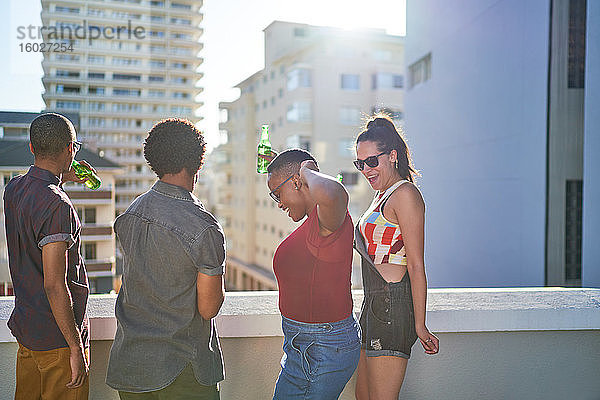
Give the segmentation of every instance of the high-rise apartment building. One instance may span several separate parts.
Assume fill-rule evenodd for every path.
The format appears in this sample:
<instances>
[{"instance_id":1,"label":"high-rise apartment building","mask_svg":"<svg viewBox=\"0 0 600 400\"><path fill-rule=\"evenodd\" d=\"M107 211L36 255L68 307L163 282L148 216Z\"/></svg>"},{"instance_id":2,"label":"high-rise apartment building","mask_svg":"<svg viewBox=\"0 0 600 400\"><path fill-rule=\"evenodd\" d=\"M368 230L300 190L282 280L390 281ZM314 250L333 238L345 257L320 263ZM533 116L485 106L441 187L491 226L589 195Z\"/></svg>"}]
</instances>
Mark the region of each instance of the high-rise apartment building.
<instances>
[{"instance_id":1,"label":"high-rise apartment building","mask_svg":"<svg viewBox=\"0 0 600 400\"><path fill-rule=\"evenodd\" d=\"M402 123L404 109L403 94L404 82L403 37L387 35L383 30L349 31L335 28L275 21L265 29L265 67L236 86L242 91L238 100L219 104L224 116L219 128L228 136L227 143L220 147L221 199L224 203L219 208L226 232L228 247L227 284L230 289L260 290L277 288L272 269L272 258L277 245L296 225L280 210L268 195L265 176L256 173L256 152L262 123L270 125L270 139L276 151L297 147L309 150L318 160L321 171L331 175L342 173L344 183L350 194L350 213L355 221L370 203L373 192L351 163L354 158L354 139L360 130L364 117L381 110L389 112L398 124ZM359 284L359 277L355 273L354 283Z\"/></svg>"},{"instance_id":2,"label":"high-rise apartment building","mask_svg":"<svg viewBox=\"0 0 600 400\"><path fill-rule=\"evenodd\" d=\"M156 178L147 166L142 153L142 143L146 133L157 120L174 116L197 120L194 113L200 105L195 99L202 89L196 85L203 74L196 71L203 60L197 56L202 47L200 29L202 0L42 0L42 17L44 42L59 42L65 46L59 51L44 53L43 69L44 99L47 110L62 112L78 112L81 118L80 136L87 146L98 151L104 157L124 166L125 172L116 177L116 214L122 212L136 196L148 189Z\"/></svg>"}]
</instances>

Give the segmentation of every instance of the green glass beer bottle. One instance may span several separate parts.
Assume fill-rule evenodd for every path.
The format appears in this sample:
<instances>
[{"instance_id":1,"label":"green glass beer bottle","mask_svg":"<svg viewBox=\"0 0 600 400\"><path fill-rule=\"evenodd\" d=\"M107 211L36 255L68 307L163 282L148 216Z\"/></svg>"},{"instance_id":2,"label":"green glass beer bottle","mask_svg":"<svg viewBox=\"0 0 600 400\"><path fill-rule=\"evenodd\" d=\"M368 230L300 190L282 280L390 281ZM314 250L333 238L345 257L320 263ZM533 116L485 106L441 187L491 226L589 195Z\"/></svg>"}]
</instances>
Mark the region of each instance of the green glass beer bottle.
<instances>
[{"instance_id":1,"label":"green glass beer bottle","mask_svg":"<svg viewBox=\"0 0 600 400\"><path fill-rule=\"evenodd\" d=\"M88 179L83 183L90 189L94 190L98 189L101 185L101 181L97 174L85 166L81 164L74 159L72 163L72 168L74 169L76 176L82 179Z\"/></svg>"},{"instance_id":2,"label":"green glass beer bottle","mask_svg":"<svg viewBox=\"0 0 600 400\"><path fill-rule=\"evenodd\" d=\"M260 157L260 155L269 156L271 152L272 147L269 138L268 125L262 125L261 139L258 145L257 156L258 154L257 161L257 173L267 173L267 166L269 165L270 161L266 159Z\"/></svg>"}]
</instances>

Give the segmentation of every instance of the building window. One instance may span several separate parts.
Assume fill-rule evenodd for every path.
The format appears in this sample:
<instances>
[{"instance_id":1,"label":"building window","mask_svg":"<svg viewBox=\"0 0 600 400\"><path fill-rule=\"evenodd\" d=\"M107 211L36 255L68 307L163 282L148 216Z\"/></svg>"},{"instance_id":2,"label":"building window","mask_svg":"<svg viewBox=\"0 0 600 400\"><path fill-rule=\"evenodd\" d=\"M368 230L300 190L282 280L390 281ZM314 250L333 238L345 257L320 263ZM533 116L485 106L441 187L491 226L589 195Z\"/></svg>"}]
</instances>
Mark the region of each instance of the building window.
<instances>
[{"instance_id":1,"label":"building window","mask_svg":"<svg viewBox=\"0 0 600 400\"><path fill-rule=\"evenodd\" d=\"M89 55L88 58L88 63L91 64L104 64L105 62L105 57L103 56L99 56Z\"/></svg>"},{"instance_id":2,"label":"building window","mask_svg":"<svg viewBox=\"0 0 600 400\"><path fill-rule=\"evenodd\" d=\"M113 79L116 80L132 80L139 81L141 80L141 76L140 75L132 74L115 74L117 73L113 74Z\"/></svg>"},{"instance_id":3,"label":"building window","mask_svg":"<svg viewBox=\"0 0 600 400\"><path fill-rule=\"evenodd\" d=\"M75 78L79 78L80 74L78 71L56 70L56 76L58 77Z\"/></svg>"},{"instance_id":4,"label":"building window","mask_svg":"<svg viewBox=\"0 0 600 400\"><path fill-rule=\"evenodd\" d=\"M66 109L79 110L81 106L81 102L63 101L57 101L56 104L56 108L62 109Z\"/></svg>"},{"instance_id":5,"label":"building window","mask_svg":"<svg viewBox=\"0 0 600 400\"><path fill-rule=\"evenodd\" d=\"M79 14L80 10L79 8L72 7L56 6L55 9L56 12L66 13Z\"/></svg>"},{"instance_id":6,"label":"building window","mask_svg":"<svg viewBox=\"0 0 600 400\"><path fill-rule=\"evenodd\" d=\"M141 61L138 59L116 57L112 59L112 63L113 65L132 66L140 65Z\"/></svg>"},{"instance_id":7,"label":"building window","mask_svg":"<svg viewBox=\"0 0 600 400\"><path fill-rule=\"evenodd\" d=\"M93 87L93 86L88 88L88 94L98 96L103 96L105 93L105 88L103 87Z\"/></svg>"},{"instance_id":8,"label":"building window","mask_svg":"<svg viewBox=\"0 0 600 400\"><path fill-rule=\"evenodd\" d=\"M294 28L294 36L297 37L306 37L307 35L306 30L303 28Z\"/></svg>"},{"instance_id":9,"label":"building window","mask_svg":"<svg viewBox=\"0 0 600 400\"><path fill-rule=\"evenodd\" d=\"M151 97L164 97L165 95L165 91L159 90L149 90L148 92L148 96Z\"/></svg>"},{"instance_id":10,"label":"building window","mask_svg":"<svg viewBox=\"0 0 600 400\"><path fill-rule=\"evenodd\" d=\"M398 74L386 73L377 73L372 75L372 89L399 89L404 87L404 79L403 75Z\"/></svg>"},{"instance_id":11,"label":"building window","mask_svg":"<svg viewBox=\"0 0 600 400\"><path fill-rule=\"evenodd\" d=\"M356 74L342 74L341 77L341 89L346 90L359 90L360 88L360 75Z\"/></svg>"},{"instance_id":12,"label":"building window","mask_svg":"<svg viewBox=\"0 0 600 400\"><path fill-rule=\"evenodd\" d=\"M311 142L310 137L301 135L293 135L286 138L286 147L289 148L300 148L310 152L311 150Z\"/></svg>"},{"instance_id":13,"label":"building window","mask_svg":"<svg viewBox=\"0 0 600 400\"><path fill-rule=\"evenodd\" d=\"M311 103L307 101L297 101L288 107L287 113L286 117L288 122L307 122L311 121L312 117L311 107Z\"/></svg>"},{"instance_id":14,"label":"building window","mask_svg":"<svg viewBox=\"0 0 600 400\"><path fill-rule=\"evenodd\" d=\"M96 208L94 207L85 207L83 211L83 217L84 217L82 222L88 224L95 224L96 222Z\"/></svg>"},{"instance_id":15,"label":"building window","mask_svg":"<svg viewBox=\"0 0 600 400\"><path fill-rule=\"evenodd\" d=\"M172 68L177 69L186 69L188 68L188 64L186 63L176 62L174 62L171 64Z\"/></svg>"},{"instance_id":16,"label":"building window","mask_svg":"<svg viewBox=\"0 0 600 400\"><path fill-rule=\"evenodd\" d=\"M113 95L116 96L129 96L138 97L141 95L141 91L138 89L126 89L114 88L113 91Z\"/></svg>"},{"instance_id":17,"label":"building window","mask_svg":"<svg viewBox=\"0 0 600 400\"><path fill-rule=\"evenodd\" d=\"M68 61L79 62L80 58L80 56L79 55L69 54L56 54L55 56L55 60L60 61Z\"/></svg>"},{"instance_id":18,"label":"building window","mask_svg":"<svg viewBox=\"0 0 600 400\"><path fill-rule=\"evenodd\" d=\"M140 104L130 103L113 103L112 107L112 111L115 112L141 112L142 108Z\"/></svg>"},{"instance_id":19,"label":"building window","mask_svg":"<svg viewBox=\"0 0 600 400\"><path fill-rule=\"evenodd\" d=\"M360 124L360 109L357 107L346 107L344 106L340 108L339 119L340 123L344 125L355 126Z\"/></svg>"},{"instance_id":20,"label":"building window","mask_svg":"<svg viewBox=\"0 0 600 400\"><path fill-rule=\"evenodd\" d=\"M582 188L583 184L582 180L566 180L566 187L565 220L565 283L570 286L581 286L581 271L582 249Z\"/></svg>"},{"instance_id":21,"label":"building window","mask_svg":"<svg viewBox=\"0 0 600 400\"><path fill-rule=\"evenodd\" d=\"M97 244L95 243L84 243L84 258L87 260L96 260L97 258Z\"/></svg>"},{"instance_id":22,"label":"building window","mask_svg":"<svg viewBox=\"0 0 600 400\"><path fill-rule=\"evenodd\" d=\"M311 79L311 70L304 68L297 68L288 72L287 81L287 87L288 91L292 91L299 87L308 88L312 86Z\"/></svg>"},{"instance_id":23,"label":"building window","mask_svg":"<svg viewBox=\"0 0 600 400\"><path fill-rule=\"evenodd\" d=\"M180 9L191 10L192 8L192 6L188 4L176 3L172 2L171 4L171 8L176 8Z\"/></svg>"},{"instance_id":24,"label":"building window","mask_svg":"<svg viewBox=\"0 0 600 400\"><path fill-rule=\"evenodd\" d=\"M60 85L60 84L56 86L56 93L75 94L79 94L80 92L80 88L76 86L70 86Z\"/></svg>"},{"instance_id":25,"label":"building window","mask_svg":"<svg viewBox=\"0 0 600 400\"><path fill-rule=\"evenodd\" d=\"M90 117L88 120L88 127L106 127L105 118L97 117Z\"/></svg>"},{"instance_id":26,"label":"building window","mask_svg":"<svg viewBox=\"0 0 600 400\"><path fill-rule=\"evenodd\" d=\"M105 79L105 73L95 72L88 72L88 79L101 79L101 80Z\"/></svg>"},{"instance_id":27,"label":"building window","mask_svg":"<svg viewBox=\"0 0 600 400\"><path fill-rule=\"evenodd\" d=\"M410 84L411 88L421 83L423 83L431 79L431 53L430 53L414 63L409 66Z\"/></svg>"},{"instance_id":28,"label":"building window","mask_svg":"<svg viewBox=\"0 0 600 400\"><path fill-rule=\"evenodd\" d=\"M105 103L99 102L89 102L88 105L88 111L104 111L105 109Z\"/></svg>"},{"instance_id":29,"label":"building window","mask_svg":"<svg viewBox=\"0 0 600 400\"><path fill-rule=\"evenodd\" d=\"M569 0L569 12L568 67L568 88L584 88L585 76L586 31L586 0Z\"/></svg>"},{"instance_id":30,"label":"building window","mask_svg":"<svg viewBox=\"0 0 600 400\"><path fill-rule=\"evenodd\" d=\"M151 82L164 82L165 80L164 76L157 76L151 75L148 77L148 81Z\"/></svg>"},{"instance_id":31,"label":"building window","mask_svg":"<svg viewBox=\"0 0 600 400\"><path fill-rule=\"evenodd\" d=\"M149 60L149 66L152 68L165 68L166 64L167 63L163 60L151 60L153 59Z\"/></svg>"}]
</instances>

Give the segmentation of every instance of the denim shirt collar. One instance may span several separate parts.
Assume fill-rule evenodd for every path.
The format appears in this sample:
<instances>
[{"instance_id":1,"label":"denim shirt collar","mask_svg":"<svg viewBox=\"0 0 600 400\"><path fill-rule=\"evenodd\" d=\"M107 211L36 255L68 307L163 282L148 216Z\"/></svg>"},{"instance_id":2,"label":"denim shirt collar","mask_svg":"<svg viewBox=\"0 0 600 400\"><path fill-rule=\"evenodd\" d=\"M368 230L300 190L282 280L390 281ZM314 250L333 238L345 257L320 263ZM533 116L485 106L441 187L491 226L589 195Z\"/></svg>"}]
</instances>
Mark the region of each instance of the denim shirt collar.
<instances>
[{"instance_id":1,"label":"denim shirt collar","mask_svg":"<svg viewBox=\"0 0 600 400\"><path fill-rule=\"evenodd\" d=\"M38 167L34 165L31 165L26 175L28 175L41 180L46 181L58 186L60 182L59 178L49 171Z\"/></svg>"},{"instance_id":2,"label":"denim shirt collar","mask_svg":"<svg viewBox=\"0 0 600 400\"><path fill-rule=\"evenodd\" d=\"M164 182L159 180L152 186L151 190L163 195L173 198L186 201L194 201L194 199L189 191L182 187Z\"/></svg>"}]
</instances>

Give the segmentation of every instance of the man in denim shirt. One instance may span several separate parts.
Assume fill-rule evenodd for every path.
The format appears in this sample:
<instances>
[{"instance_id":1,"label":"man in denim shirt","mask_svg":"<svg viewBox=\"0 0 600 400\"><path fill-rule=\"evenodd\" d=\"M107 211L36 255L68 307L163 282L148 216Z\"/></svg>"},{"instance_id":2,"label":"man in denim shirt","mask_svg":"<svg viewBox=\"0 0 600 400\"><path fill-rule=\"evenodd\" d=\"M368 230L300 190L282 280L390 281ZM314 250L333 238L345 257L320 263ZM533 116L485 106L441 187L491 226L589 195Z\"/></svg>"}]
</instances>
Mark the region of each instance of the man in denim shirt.
<instances>
[{"instance_id":1,"label":"man in denim shirt","mask_svg":"<svg viewBox=\"0 0 600 400\"><path fill-rule=\"evenodd\" d=\"M203 163L205 145L202 134L188 120L168 119L157 123L150 131L144 145L144 155L151 169L158 175L159 179L149 191L139 196L115 222L115 231L122 246L124 257L123 283L116 302L117 332L111 349L106 381L108 385L118 390L120 399L219 399L217 383L224 378L222 356L214 320L224 300L225 239L221 226L192 193L196 175Z\"/></svg>"}]
</instances>

